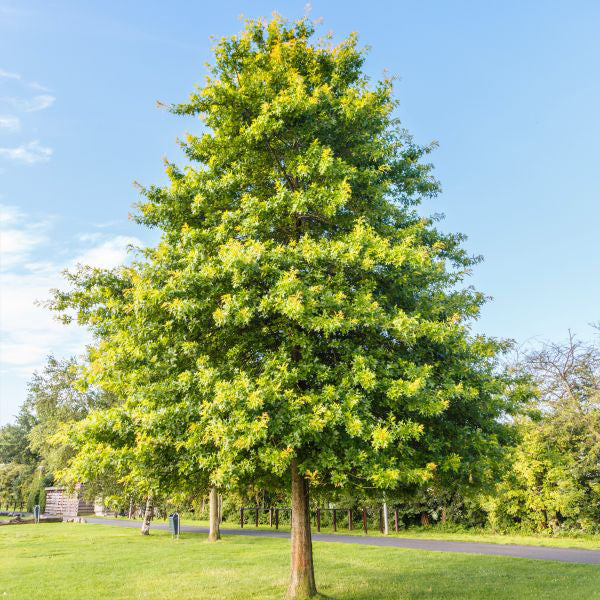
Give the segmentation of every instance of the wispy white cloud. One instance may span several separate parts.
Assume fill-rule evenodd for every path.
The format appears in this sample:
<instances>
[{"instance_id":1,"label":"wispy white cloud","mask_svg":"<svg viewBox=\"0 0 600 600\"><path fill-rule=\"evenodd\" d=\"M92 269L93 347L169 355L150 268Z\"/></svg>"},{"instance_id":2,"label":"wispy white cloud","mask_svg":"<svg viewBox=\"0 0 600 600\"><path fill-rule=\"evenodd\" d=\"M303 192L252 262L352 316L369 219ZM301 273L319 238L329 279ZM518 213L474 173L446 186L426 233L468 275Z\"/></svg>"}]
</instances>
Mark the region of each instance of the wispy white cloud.
<instances>
[{"instance_id":1,"label":"wispy white cloud","mask_svg":"<svg viewBox=\"0 0 600 600\"><path fill-rule=\"evenodd\" d=\"M76 236L79 241L84 242L94 242L99 240L103 238L103 234L98 232L93 232L95 233L81 233Z\"/></svg>"},{"instance_id":2,"label":"wispy white cloud","mask_svg":"<svg viewBox=\"0 0 600 600\"><path fill-rule=\"evenodd\" d=\"M13 96L5 96L0 98L0 101L13 107L13 108L23 112L36 112L48 108L55 102L56 98L49 94L41 94L31 97L33 98L25 98Z\"/></svg>"},{"instance_id":3,"label":"wispy white cloud","mask_svg":"<svg viewBox=\"0 0 600 600\"><path fill-rule=\"evenodd\" d=\"M9 79L14 79L18 80L21 79L21 75L13 72L10 72L0 68L0 78Z\"/></svg>"},{"instance_id":4,"label":"wispy white cloud","mask_svg":"<svg viewBox=\"0 0 600 600\"><path fill-rule=\"evenodd\" d=\"M6 158L6 159L30 165L40 162L45 162L49 160L53 153L51 148L43 146L37 140L12 148L0 147L0 158Z\"/></svg>"},{"instance_id":5,"label":"wispy white cloud","mask_svg":"<svg viewBox=\"0 0 600 600\"><path fill-rule=\"evenodd\" d=\"M32 89L34 89L40 91L49 92L50 90L46 86L42 85L35 81L28 82L28 86Z\"/></svg>"},{"instance_id":6,"label":"wispy white cloud","mask_svg":"<svg viewBox=\"0 0 600 600\"><path fill-rule=\"evenodd\" d=\"M13 206L6 205L0 204L0 228L5 226L16 222L25 216L17 207Z\"/></svg>"},{"instance_id":7,"label":"wispy white cloud","mask_svg":"<svg viewBox=\"0 0 600 600\"><path fill-rule=\"evenodd\" d=\"M11 132L18 131L20 128L20 121L18 117L11 115L0 115L0 130L3 130Z\"/></svg>"},{"instance_id":8,"label":"wispy white cloud","mask_svg":"<svg viewBox=\"0 0 600 600\"><path fill-rule=\"evenodd\" d=\"M73 267L78 264L87 265L98 268L112 268L124 263L127 257L129 246L137 246L141 245L140 240L134 237L119 235L106 240L86 250L78 256L74 258L70 266Z\"/></svg>"},{"instance_id":9,"label":"wispy white cloud","mask_svg":"<svg viewBox=\"0 0 600 600\"><path fill-rule=\"evenodd\" d=\"M33 112L45 109L52 105L56 99L54 96L47 94L39 95L25 102L24 107L25 112Z\"/></svg>"},{"instance_id":10,"label":"wispy white cloud","mask_svg":"<svg viewBox=\"0 0 600 600\"><path fill-rule=\"evenodd\" d=\"M35 223L22 222L24 215L14 206L0 205L0 271L5 271L18 265L29 258L31 252L46 239L44 233L47 228L48 223L42 221Z\"/></svg>"},{"instance_id":11,"label":"wispy white cloud","mask_svg":"<svg viewBox=\"0 0 600 600\"><path fill-rule=\"evenodd\" d=\"M80 234L68 239L61 238L60 245L53 234L54 220L50 218L35 218L14 206L0 205L0 264L4 267L0 271L0 377L6 390L18 390L4 399L0 411L0 423L9 419L18 409L18 405L24 398L25 383L33 371L42 367L47 356L52 353L58 356L80 355L92 340L89 332L77 326L66 327L55 320L50 312L36 303L49 298L49 289L66 287L62 272L65 267L73 268L79 263L104 268L115 267L127 261L127 245L142 245L140 240L132 236L103 233Z\"/></svg>"}]
</instances>

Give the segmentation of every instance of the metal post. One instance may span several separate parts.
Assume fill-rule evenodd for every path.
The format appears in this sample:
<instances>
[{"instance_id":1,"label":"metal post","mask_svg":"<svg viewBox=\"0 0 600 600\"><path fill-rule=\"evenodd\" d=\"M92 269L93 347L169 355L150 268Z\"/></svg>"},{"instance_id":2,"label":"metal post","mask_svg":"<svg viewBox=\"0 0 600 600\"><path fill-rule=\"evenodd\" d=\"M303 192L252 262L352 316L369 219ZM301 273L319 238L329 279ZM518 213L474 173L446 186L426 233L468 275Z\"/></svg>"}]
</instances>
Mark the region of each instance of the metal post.
<instances>
[{"instance_id":1,"label":"metal post","mask_svg":"<svg viewBox=\"0 0 600 600\"><path fill-rule=\"evenodd\" d=\"M364 507L363 509L363 527L365 535L367 535L368 530L367 525L367 511Z\"/></svg>"},{"instance_id":2,"label":"metal post","mask_svg":"<svg viewBox=\"0 0 600 600\"><path fill-rule=\"evenodd\" d=\"M278 529L279 525L279 509L275 509L275 528Z\"/></svg>"},{"instance_id":3,"label":"metal post","mask_svg":"<svg viewBox=\"0 0 600 600\"><path fill-rule=\"evenodd\" d=\"M318 508L316 513L317 523L317 531L320 532L321 524L321 512L319 508Z\"/></svg>"},{"instance_id":4,"label":"metal post","mask_svg":"<svg viewBox=\"0 0 600 600\"><path fill-rule=\"evenodd\" d=\"M395 510L395 531L397 534L399 530L398 523L398 510Z\"/></svg>"},{"instance_id":5,"label":"metal post","mask_svg":"<svg viewBox=\"0 0 600 600\"><path fill-rule=\"evenodd\" d=\"M334 532L337 531L337 524L336 509L333 509L333 528Z\"/></svg>"},{"instance_id":6,"label":"metal post","mask_svg":"<svg viewBox=\"0 0 600 600\"><path fill-rule=\"evenodd\" d=\"M242 529L244 526L244 509L242 508L240 508L240 525Z\"/></svg>"}]
</instances>

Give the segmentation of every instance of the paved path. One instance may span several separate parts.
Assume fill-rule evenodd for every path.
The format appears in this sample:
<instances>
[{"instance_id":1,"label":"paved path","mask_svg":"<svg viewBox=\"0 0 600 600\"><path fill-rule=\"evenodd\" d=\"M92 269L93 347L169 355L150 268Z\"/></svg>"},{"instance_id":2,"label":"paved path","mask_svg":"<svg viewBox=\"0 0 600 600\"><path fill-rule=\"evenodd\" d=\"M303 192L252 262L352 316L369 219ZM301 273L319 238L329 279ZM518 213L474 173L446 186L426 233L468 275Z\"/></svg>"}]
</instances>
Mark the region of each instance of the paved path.
<instances>
[{"instance_id":1,"label":"paved path","mask_svg":"<svg viewBox=\"0 0 600 600\"><path fill-rule=\"evenodd\" d=\"M322 534L313 534L313 541L411 549L430 551L478 554L542 560L550 560L569 563L596 564L600 565L600 551L550 547L507 545L403 538L389 537L334 535ZM222 535L236 535L254 537L283 538L289 538L289 532L257 530L249 528L247 529L221 529ZM86 521L91 523L133 528L139 528L142 524L138 521L131 521L123 519L102 519L90 517L86 517ZM182 525L181 533L208 533L208 529L203 527ZM168 525L153 523L152 528L162 530L168 530Z\"/></svg>"}]
</instances>

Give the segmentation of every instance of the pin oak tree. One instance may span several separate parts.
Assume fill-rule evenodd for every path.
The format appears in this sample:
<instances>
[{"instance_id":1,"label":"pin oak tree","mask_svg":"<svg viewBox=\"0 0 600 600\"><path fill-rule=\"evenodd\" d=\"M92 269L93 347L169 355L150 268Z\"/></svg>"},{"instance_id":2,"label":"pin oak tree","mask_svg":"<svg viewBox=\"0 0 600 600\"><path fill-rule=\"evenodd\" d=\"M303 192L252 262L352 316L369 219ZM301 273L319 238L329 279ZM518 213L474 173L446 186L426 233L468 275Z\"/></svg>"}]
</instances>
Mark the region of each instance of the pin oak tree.
<instances>
[{"instance_id":1,"label":"pin oak tree","mask_svg":"<svg viewBox=\"0 0 600 600\"><path fill-rule=\"evenodd\" d=\"M485 298L462 283L476 259L464 252L461 236L441 233L433 221L418 214L418 203L440 191L425 158L432 148L416 145L397 120L391 80L370 83L363 70L364 55L354 35L334 46L330 39L314 41L314 26L308 19L290 23L276 16L272 21L248 21L242 34L218 41L206 81L197 87L187 102L169 107L176 114L202 118L204 129L181 142L190 164L183 168L167 163L170 185L144 188L138 221L163 231L160 245L149 251L142 274L128 282L129 314L137 314L135 327L149 328L139 348L113 342L103 369L109 370L116 354L135 355L147 371L135 385L152 383L152 393L131 393L128 408L163 435L132 435L141 448L165 441L184 455L188 478L202 472L219 489L255 486L291 490L293 516L289 597L310 597L316 593L309 514L309 489L382 492L463 473L469 465L484 464L499 450L506 415L517 405L494 368L503 343L470 333L470 326ZM93 319L96 327L112 315L98 295L83 319ZM82 296L58 295L56 308L85 303ZM150 377L153 364L162 371Z\"/></svg>"}]
</instances>

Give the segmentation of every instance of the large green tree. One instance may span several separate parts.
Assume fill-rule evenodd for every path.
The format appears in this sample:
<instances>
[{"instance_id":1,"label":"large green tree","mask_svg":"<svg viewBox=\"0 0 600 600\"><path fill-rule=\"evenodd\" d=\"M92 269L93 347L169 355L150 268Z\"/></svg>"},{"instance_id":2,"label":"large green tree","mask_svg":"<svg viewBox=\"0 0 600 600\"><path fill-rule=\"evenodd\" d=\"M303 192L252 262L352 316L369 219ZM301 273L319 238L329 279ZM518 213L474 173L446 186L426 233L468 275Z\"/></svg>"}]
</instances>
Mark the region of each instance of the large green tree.
<instances>
[{"instance_id":1,"label":"large green tree","mask_svg":"<svg viewBox=\"0 0 600 600\"><path fill-rule=\"evenodd\" d=\"M439 191L425 158L431 148L417 146L393 116L396 104L389 79L372 85L362 71L364 56L354 35L335 47L329 40L313 43L314 26L306 19L290 24L277 17L269 22L249 21L241 35L219 41L209 75L185 103L171 107L174 113L201 117L206 127L201 135L189 135L183 145L191 164L183 169L167 164L170 186L144 188L145 200L139 205L139 221L163 230L162 242L150 252L128 294L137 319L154 331L147 345L110 344L110 357L134 353L147 373L142 378L149 391L131 394L127 411L169 431L169 436L135 436L141 449L161 440L184 454L188 478L207 474L213 486L246 489L257 484L269 490L291 490L293 514L290 598L315 595L309 513L309 488L374 494L416 484L484 462L498 451L505 431L502 420L518 406L521 394L508 394L505 380L495 374L495 358L504 345L470 333L469 324L477 315L485 297L460 284L476 261L461 248L462 236L442 234L430 219L419 216L416 205ZM55 308L78 307L80 318L101 330L103 322L113 322L114 299L80 279L75 294L60 294ZM125 332L103 331L114 341ZM149 376L154 360L160 375Z\"/></svg>"}]
</instances>

